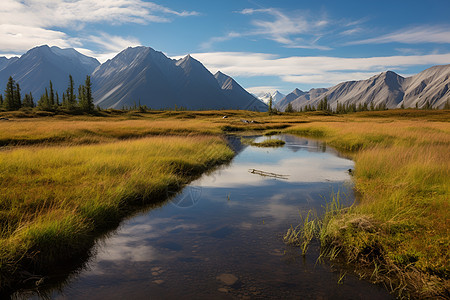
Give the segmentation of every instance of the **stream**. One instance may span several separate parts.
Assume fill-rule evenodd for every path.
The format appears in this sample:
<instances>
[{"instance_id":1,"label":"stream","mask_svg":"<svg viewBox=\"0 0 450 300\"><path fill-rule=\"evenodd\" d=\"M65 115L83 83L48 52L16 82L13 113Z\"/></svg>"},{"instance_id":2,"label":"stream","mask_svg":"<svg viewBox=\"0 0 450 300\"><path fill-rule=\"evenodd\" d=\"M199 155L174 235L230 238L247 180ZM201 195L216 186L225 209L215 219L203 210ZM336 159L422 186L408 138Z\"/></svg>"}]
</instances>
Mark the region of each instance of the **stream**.
<instances>
[{"instance_id":1,"label":"stream","mask_svg":"<svg viewBox=\"0 0 450 300\"><path fill-rule=\"evenodd\" d=\"M97 242L91 256L81 269L58 287L48 288L45 297L34 292L16 294L15 298L86 299L323 299L392 299L391 295L381 286L373 285L335 266L325 263L318 263L319 247L317 240L312 243L306 255L302 256L299 248L285 245L282 238L287 229L300 223L309 210L314 209L320 215L333 192L339 192L343 203L350 206L354 201L351 178L347 169L353 169L354 163L323 143L289 135L279 135L271 137L257 137L256 141L272 138L283 139L287 144L278 148L261 148L236 144L237 155L230 164L219 168L191 183L178 194L168 190L167 195L173 197L162 206L139 213L123 222L116 230ZM275 173L283 177L263 176L268 173Z\"/></svg>"}]
</instances>

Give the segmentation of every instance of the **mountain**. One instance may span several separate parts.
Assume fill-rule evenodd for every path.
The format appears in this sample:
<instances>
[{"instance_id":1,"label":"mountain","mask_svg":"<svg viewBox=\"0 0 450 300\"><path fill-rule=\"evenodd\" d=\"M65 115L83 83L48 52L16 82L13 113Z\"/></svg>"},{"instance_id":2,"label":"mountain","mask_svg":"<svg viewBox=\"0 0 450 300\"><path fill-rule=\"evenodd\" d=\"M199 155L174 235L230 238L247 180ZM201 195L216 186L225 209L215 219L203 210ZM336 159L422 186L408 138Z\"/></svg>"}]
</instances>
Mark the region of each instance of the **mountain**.
<instances>
[{"instance_id":1,"label":"mountain","mask_svg":"<svg viewBox=\"0 0 450 300\"><path fill-rule=\"evenodd\" d=\"M285 97L285 95L281 93L278 90L273 93L267 92L262 92L255 95L255 96L263 102L267 104L269 101L270 97L272 97L272 100L274 104L275 104Z\"/></svg>"},{"instance_id":2,"label":"mountain","mask_svg":"<svg viewBox=\"0 0 450 300\"><path fill-rule=\"evenodd\" d=\"M161 52L155 51L150 47L140 47L128 48L120 52L117 56L98 67L92 74L93 93L95 104L105 108L117 108L128 107L140 104L155 109L182 107L195 110L202 109L246 109L254 107L254 97L250 97L236 82L229 77L221 73L214 76L198 61L189 55L179 60L174 60L167 57Z\"/></svg>"},{"instance_id":3,"label":"mountain","mask_svg":"<svg viewBox=\"0 0 450 300\"><path fill-rule=\"evenodd\" d=\"M17 58L19 57L15 57L9 58L9 59L3 56L4 57L0 57L0 71L7 67L7 66L13 62L14 62L19 59Z\"/></svg>"},{"instance_id":4,"label":"mountain","mask_svg":"<svg viewBox=\"0 0 450 300\"><path fill-rule=\"evenodd\" d=\"M450 65L445 65L441 66L435 66L421 72L411 77L405 78L391 71L384 72L374 76L366 80L344 82L327 89L313 89L295 98L292 96L284 99L279 103L278 108L284 110L290 101L294 109L299 109L307 105L317 106L318 102L326 97L331 107L335 108L338 102L342 104L365 104L370 105L371 101L375 106L384 102L388 108L411 107L421 107L425 105L427 101L434 107L443 107L445 103L450 97Z\"/></svg>"},{"instance_id":5,"label":"mountain","mask_svg":"<svg viewBox=\"0 0 450 300\"><path fill-rule=\"evenodd\" d=\"M214 76L219 84L223 92L226 96L229 103L241 109L250 110L263 111L267 111L267 105L258 100L257 98L249 93L237 83L234 79L229 76L222 73L223 72L218 71Z\"/></svg>"},{"instance_id":6,"label":"mountain","mask_svg":"<svg viewBox=\"0 0 450 300\"><path fill-rule=\"evenodd\" d=\"M31 92L37 99L44 91L45 87L49 86L50 79L53 84L53 88L61 94L67 87L70 73L73 77L76 87L84 82L86 75L91 74L94 69L100 64L96 59L88 57L80 53L73 49L62 49L45 45L33 48L19 58L15 59L7 64L4 68L0 70L0 86L5 87L9 76L13 77L15 81L19 83L23 93Z\"/></svg>"},{"instance_id":7,"label":"mountain","mask_svg":"<svg viewBox=\"0 0 450 300\"><path fill-rule=\"evenodd\" d=\"M295 90L294 90L279 101L276 106L284 109L287 105L288 103L293 101L299 97L305 94L307 94L306 93L296 88Z\"/></svg>"}]
</instances>

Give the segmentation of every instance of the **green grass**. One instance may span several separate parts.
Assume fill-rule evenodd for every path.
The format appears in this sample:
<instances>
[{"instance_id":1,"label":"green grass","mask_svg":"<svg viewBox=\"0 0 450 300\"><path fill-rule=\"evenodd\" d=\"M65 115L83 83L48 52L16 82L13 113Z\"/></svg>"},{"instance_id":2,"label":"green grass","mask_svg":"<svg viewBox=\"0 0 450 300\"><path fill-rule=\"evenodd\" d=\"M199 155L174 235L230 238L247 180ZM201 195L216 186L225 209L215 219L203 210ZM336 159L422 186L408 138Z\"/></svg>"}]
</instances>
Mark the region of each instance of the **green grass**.
<instances>
[{"instance_id":1,"label":"green grass","mask_svg":"<svg viewBox=\"0 0 450 300\"><path fill-rule=\"evenodd\" d=\"M384 282L401 297L444 297L449 290L450 260L450 172L450 161L448 157L450 146L450 124L446 122L417 120L389 119L381 122L377 119L354 118L349 122L315 122L290 128L288 131L302 135L312 136L311 132L320 132L324 134L315 135L330 145L347 152L355 161L354 181L356 189L362 196L358 204L348 209L335 208L322 219L319 238L328 258L340 258L356 267L358 274L375 282ZM304 232L303 225L297 231Z\"/></svg>"},{"instance_id":2,"label":"green grass","mask_svg":"<svg viewBox=\"0 0 450 300\"><path fill-rule=\"evenodd\" d=\"M171 186L182 186L192 179L215 165L229 161L234 155L223 140L217 137L206 136L186 137L172 137L166 136L91 145L16 148L0 154L0 222L1 226L0 239L0 281L2 288L10 284L18 270L25 266L33 265L33 268L44 269L48 265L74 256L90 247L95 237L102 230L117 225L122 218L146 204L163 201L167 196L166 189Z\"/></svg>"},{"instance_id":3,"label":"green grass","mask_svg":"<svg viewBox=\"0 0 450 300\"><path fill-rule=\"evenodd\" d=\"M95 116L79 115L75 116L17 112L1 112L2 116L12 119L0 122L0 271L0 285L5 286L15 279L12 275L24 268L44 267L74 256L90 247L101 229L117 225L119 221L144 205L162 200L166 189L186 182L216 164L229 160L233 155L222 140L210 135L233 134L264 131L271 134L285 132L322 140L344 152L355 160L354 186L362 196L359 204L349 209L331 209L326 218L306 229L297 228L305 238L297 241L306 252L312 233L316 232L325 249L329 249L327 257L351 263L362 276L374 281L382 281L403 296L422 297L438 297L449 293L450 230L449 185L450 111L421 111L408 109L338 115L322 115L315 113L299 113L284 115L239 111L176 112L151 111L146 113L107 111ZM304 224L316 219L309 215ZM255 121L245 125L242 119Z\"/></svg>"},{"instance_id":4,"label":"green grass","mask_svg":"<svg viewBox=\"0 0 450 300\"><path fill-rule=\"evenodd\" d=\"M245 144L258 147L281 147L285 145L285 141L278 139L267 139L263 141L259 142L255 142L254 139L248 138L243 138L242 136L241 141L244 145Z\"/></svg>"}]
</instances>

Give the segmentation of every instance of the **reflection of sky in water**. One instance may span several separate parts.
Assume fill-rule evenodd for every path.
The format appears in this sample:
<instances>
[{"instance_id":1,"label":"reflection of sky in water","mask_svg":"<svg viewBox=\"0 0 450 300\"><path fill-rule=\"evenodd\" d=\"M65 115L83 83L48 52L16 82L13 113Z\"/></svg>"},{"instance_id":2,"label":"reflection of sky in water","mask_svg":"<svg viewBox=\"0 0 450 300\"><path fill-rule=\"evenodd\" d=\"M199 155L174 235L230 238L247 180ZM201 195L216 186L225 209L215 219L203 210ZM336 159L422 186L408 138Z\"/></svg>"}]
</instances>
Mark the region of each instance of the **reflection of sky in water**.
<instances>
[{"instance_id":1,"label":"reflection of sky in water","mask_svg":"<svg viewBox=\"0 0 450 300\"><path fill-rule=\"evenodd\" d=\"M187 187L178 198L196 197L193 207L181 208L170 204L177 203L176 199L161 208L152 210L124 222L114 235L97 244L97 253L85 271L60 294L55 291L54 298L63 298L63 294L73 298L95 297L122 298L127 297L147 298L153 296L157 298L216 298L225 294L216 291L220 286L215 278L218 274L231 272L242 278L241 290L252 282L266 297L269 290L277 296L301 295L304 288L300 285L307 285L310 291L317 290L316 294L328 289L327 293L354 293L356 286L338 287L336 276L323 266L314 271L299 271L306 266L297 262L287 263L280 249L286 248L280 236L291 226L300 223L300 214L305 215L308 210L315 209L319 214L332 192L340 191L352 195L351 187L347 170L354 167L352 161L338 157L335 151L318 142L287 136L276 136L285 140L287 144L281 148L266 148L248 147L236 156L231 165L204 176ZM249 173L252 168L290 176L288 180L276 179ZM156 266L165 271L160 274L151 270ZM315 266L315 258L311 258L310 265ZM160 278L165 283L153 283ZM244 282L245 273L249 279ZM98 287L106 287L107 292Z\"/></svg>"}]
</instances>

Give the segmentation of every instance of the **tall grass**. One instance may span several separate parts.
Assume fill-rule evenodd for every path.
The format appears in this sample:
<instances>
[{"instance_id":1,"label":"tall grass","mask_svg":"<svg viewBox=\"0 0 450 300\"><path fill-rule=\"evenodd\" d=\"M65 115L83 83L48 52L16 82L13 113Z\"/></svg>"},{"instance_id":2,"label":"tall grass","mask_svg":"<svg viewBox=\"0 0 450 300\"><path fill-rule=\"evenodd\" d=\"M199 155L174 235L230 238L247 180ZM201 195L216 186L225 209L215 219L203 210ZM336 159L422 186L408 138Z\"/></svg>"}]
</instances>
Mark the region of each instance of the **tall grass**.
<instances>
[{"instance_id":1,"label":"tall grass","mask_svg":"<svg viewBox=\"0 0 450 300\"><path fill-rule=\"evenodd\" d=\"M313 132L315 128L326 133L320 138L339 149L348 151L355 161L354 177L356 190L363 196L357 205L347 210L334 208L332 213L326 213L322 221L319 238L328 258L336 258L337 254L348 262L358 266L361 276L377 281L382 281L402 297L444 297L449 294L450 256L450 158L450 124L446 122L436 122L389 119L381 121L354 118L351 122L325 122L304 124L293 127L289 131L295 133Z\"/></svg>"},{"instance_id":2,"label":"tall grass","mask_svg":"<svg viewBox=\"0 0 450 300\"><path fill-rule=\"evenodd\" d=\"M38 268L43 268L47 264L76 255L90 246L97 231L118 223L124 217L142 204L165 200L167 186L181 186L195 176L217 164L230 160L234 154L220 138L207 136L185 137L170 137L166 136L124 141L97 145L38 147L21 148L2 152L0 156L0 235L0 286L9 284L18 267L31 264Z\"/></svg>"}]
</instances>

